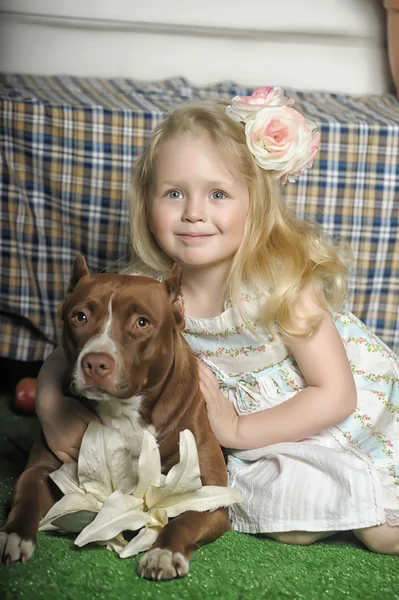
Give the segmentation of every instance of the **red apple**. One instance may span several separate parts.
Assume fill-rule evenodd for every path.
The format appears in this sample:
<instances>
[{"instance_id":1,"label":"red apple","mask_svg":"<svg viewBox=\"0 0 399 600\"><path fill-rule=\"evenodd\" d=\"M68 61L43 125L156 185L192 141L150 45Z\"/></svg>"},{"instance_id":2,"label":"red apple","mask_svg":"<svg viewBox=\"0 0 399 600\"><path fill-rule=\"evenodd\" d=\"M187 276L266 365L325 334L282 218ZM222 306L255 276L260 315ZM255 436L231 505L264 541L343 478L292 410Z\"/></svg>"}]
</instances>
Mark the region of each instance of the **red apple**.
<instances>
[{"instance_id":1,"label":"red apple","mask_svg":"<svg viewBox=\"0 0 399 600\"><path fill-rule=\"evenodd\" d=\"M31 415L35 413L36 387L37 382L36 379L30 378L22 378L18 383L15 390L15 408L19 411L23 413Z\"/></svg>"}]
</instances>

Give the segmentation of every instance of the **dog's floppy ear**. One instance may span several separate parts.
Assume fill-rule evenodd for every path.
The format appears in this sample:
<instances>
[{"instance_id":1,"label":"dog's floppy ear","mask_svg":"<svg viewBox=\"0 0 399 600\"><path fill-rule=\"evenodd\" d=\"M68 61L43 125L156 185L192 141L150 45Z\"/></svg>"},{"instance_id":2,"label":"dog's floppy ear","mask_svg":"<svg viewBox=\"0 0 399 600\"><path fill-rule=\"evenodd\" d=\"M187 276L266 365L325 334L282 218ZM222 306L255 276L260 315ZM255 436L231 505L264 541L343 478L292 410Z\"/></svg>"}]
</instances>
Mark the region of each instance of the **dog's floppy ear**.
<instances>
[{"instance_id":1,"label":"dog's floppy ear","mask_svg":"<svg viewBox=\"0 0 399 600\"><path fill-rule=\"evenodd\" d=\"M71 294L74 290L77 284L82 278L86 277L90 277L90 273L85 259L82 254L75 259L73 267L69 285L62 305L60 308L59 313L62 320L63 316L63 313L65 305Z\"/></svg>"},{"instance_id":2,"label":"dog's floppy ear","mask_svg":"<svg viewBox=\"0 0 399 600\"><path fill-rule=\"evenodd\" d=\"M181 269L179 265L175 263L169 275L165 278L164 282L172 305L174 317L177 325L182 329L185 323L184 318L184 308L183 297L181 291Z\"/></svg>"}]
</instances>

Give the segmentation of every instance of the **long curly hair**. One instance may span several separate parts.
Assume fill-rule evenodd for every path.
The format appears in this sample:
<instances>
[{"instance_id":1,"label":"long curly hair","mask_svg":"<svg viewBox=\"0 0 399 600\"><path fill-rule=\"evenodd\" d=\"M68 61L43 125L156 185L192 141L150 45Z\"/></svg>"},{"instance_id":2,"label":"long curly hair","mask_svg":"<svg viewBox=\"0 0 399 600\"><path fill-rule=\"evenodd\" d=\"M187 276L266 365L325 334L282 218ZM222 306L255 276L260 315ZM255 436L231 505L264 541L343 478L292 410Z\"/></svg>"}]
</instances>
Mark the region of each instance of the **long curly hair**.
<instances>
[{"instance_id":1,"label":"long curly hair","mask_svg":"<svg viewBox=\"0 0 399 600\"><path fill-rule=\"evenodd\" d=\"M316 330L320 319L310 315L296 320L292 318L295 302L305 286L311 285L316 292L322 290L322 294L316 294L321 307L331 310L336 310L342 307L347 295L347 281L350 252L348 245L336 243L328 237L318 224L297 217L292 207L282 200L273 172L267 171L259 167L247 146L243 124L234 121L226 115L225 105L218 101L201 101L182 104L167 116L156 128L147 147L135 164L130 191L130 219L131 241L136 257L130 268L140 272L166 274L171 270L172 261L159 247L149 227L151 212L151 193L154 180L154 172L158 148L168 139L189 133L208 136L223 155L239 169L246 182L249 192L249 208L243 240L231 263L225 287L225 294L239 310L250 325L241 298L243 287L248 287L256 293L263 294L268 290L267 299L258 318L261 324L270 332L275 324L278 329L288 335L309 336Z\"/></svg>"}]
</instances>

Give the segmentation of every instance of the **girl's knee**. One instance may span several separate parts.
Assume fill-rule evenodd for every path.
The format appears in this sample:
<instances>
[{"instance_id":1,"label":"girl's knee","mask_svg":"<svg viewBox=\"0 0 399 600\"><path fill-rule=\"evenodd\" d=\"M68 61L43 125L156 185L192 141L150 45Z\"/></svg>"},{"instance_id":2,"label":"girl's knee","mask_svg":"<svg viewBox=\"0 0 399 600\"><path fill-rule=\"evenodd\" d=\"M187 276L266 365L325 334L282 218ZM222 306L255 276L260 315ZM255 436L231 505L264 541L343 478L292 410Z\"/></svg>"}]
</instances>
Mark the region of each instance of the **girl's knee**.
<instances>
[{"instance_id":1,"label":"girl's knee","mask_svg":"<svg viewBox=\"0 0 399 600\"><path fill-rule=\"evenodd\" d=\"M371 551L380 554L399 555L399 526L390 526L384 523L383 525L371 527L354 531L355 536Z\"/></svg>"},{"instance_id":2,"label":"girl's knee","mask_svg":"<svg viewBox=\"0 0 399 600\"><path fill-rule=\"evenodd\" d=\"M294 531L288 532L268 533L266 536L276 541L287 544L300 545L304 546L306 545L310 545L319 540L325 537L327 533L319 532Z\"/></svg>"}]
</instances>

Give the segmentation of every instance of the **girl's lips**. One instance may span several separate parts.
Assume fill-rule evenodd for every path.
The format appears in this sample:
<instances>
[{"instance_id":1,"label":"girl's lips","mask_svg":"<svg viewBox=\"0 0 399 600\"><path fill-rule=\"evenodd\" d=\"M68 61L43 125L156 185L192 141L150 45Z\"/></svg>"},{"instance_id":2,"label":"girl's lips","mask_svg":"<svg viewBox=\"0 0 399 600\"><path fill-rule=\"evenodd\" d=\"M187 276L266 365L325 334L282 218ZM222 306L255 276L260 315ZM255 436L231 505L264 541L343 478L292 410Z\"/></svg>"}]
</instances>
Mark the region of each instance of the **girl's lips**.
<instances>
[{"instance_id":1,"label":"girl's lips","mask_svg":"<svg viewBox=\"0 0 399 600\"><path fill-rule=\"evenodd\" d=\"M213 236L213 234L177 234L179 238L181 238L184 240L200 240L208 238Z\"/></svg>"},{"instance_id":2,"label":"girl's lips","mask_svg":"<svg viewBox=\"0 0 399 600\"><path fill-rule=\"evenodd\" d=\"M176 234L180 237L209 237L213 235L214 234L198 233L182 233L180 234Z\"/></svg>"}]
</instances>

